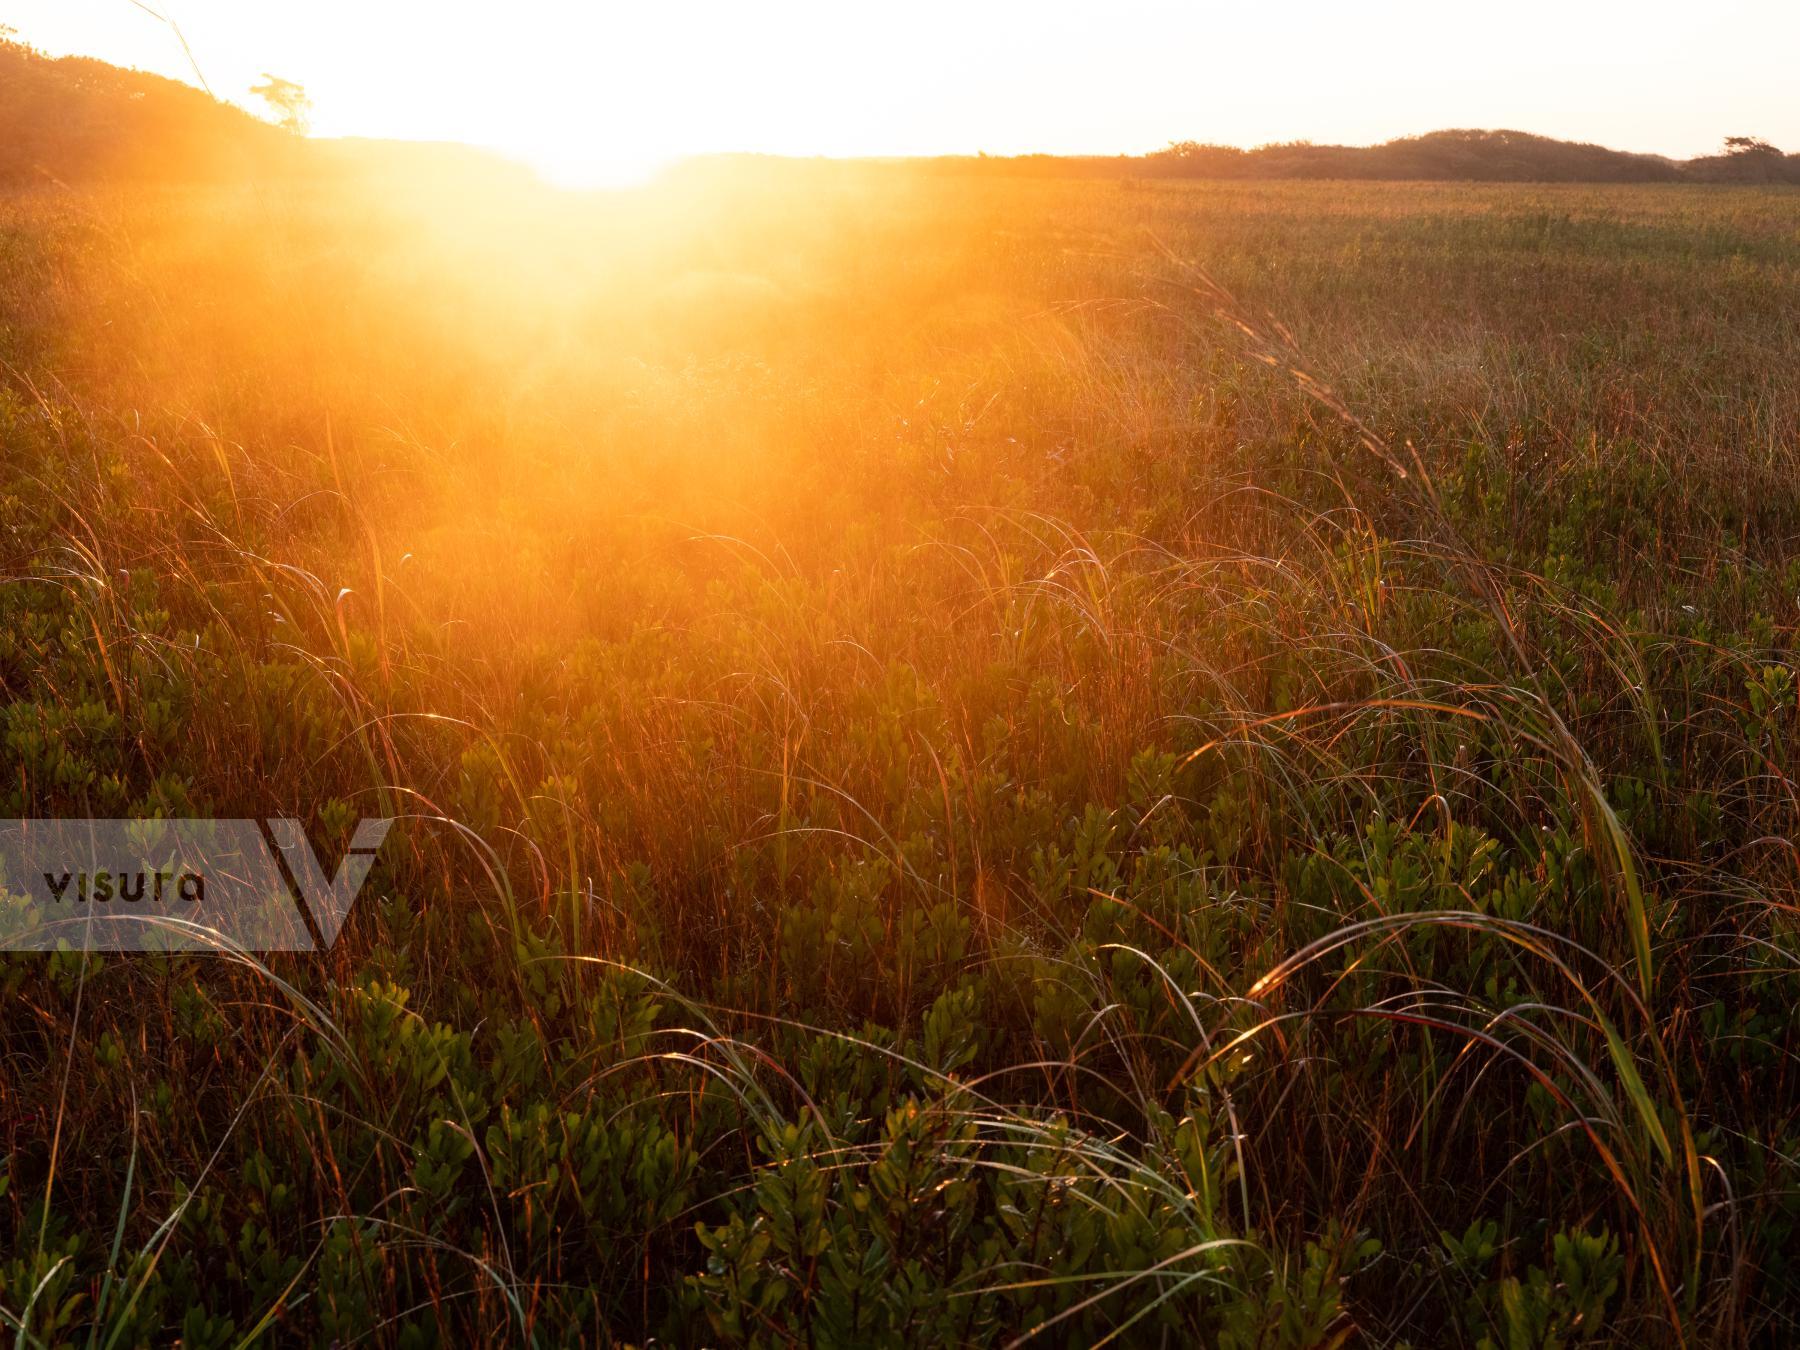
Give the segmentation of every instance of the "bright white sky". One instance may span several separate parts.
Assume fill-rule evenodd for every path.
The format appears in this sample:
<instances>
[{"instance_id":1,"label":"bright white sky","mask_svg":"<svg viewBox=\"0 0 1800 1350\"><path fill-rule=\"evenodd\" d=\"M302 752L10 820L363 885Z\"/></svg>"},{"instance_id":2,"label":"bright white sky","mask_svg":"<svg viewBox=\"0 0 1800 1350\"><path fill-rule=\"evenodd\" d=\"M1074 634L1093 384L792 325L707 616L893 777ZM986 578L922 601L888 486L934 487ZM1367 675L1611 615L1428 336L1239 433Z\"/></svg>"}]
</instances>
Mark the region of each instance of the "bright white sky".
<instances>
[{"instance_id":1,"label":"bright white sky","mask_svg":"<svg viewBox=\"0 0 1800 1350\"><path fill-rule=\"evenodd\" d=\"M1088 0L921 0L879 5L849 0L489 0L144 0L178 23L213 91L240 103L263 70L303 83L315 101L314 133L461 140L506 150L567 181L622 180L680 154L719 150L836 155L959 152L1139 152L1185 138L1245 144L1300 138L1361 144L1448 126L1504 127L1682 156L1712 151L1726 134L1755 134L1800 150L1800 3L1795 0L1517 0L1505 5L1439 0ZM81 53L193 81L194 73L172 30L130 0L0 0L0 21L46 52Z\"/></svg>"}]
</instances>

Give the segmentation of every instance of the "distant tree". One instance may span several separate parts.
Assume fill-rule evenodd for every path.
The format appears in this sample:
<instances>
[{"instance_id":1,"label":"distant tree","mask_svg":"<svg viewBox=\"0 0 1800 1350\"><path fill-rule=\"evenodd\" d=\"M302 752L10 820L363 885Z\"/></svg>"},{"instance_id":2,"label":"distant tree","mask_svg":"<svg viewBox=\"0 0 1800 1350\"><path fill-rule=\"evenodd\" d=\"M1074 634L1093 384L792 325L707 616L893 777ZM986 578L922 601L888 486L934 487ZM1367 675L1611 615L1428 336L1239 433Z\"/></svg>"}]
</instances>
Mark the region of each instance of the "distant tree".
<instances>
[{"instance_id":1,"label":"distant tree","mask_svg":"<svg viewBox=\"0 0 1800 1350\"><path fill-rule=\"evenodd\" d=\"M1731 155L1780 155L1781 151L1771 143L1758 137L1739 135L1726 137L1724 143L1725 151Z\"/></svg>"},{"instance_id":2,"label":"distant tree","mask_svg":"<svg viewBox=\"0 0 1800 1350\"><path fill-rule=\"evenodd\" d=\"M1164 149L1152 153L1152 157L1167 160L1193 162L1241 156L1244 152L1239 147L1191 140L1170 142Z\"/></svg>"},{"instance_id":3,"label":"distant tree","mask_svg":"<svg viewBox=\"0 0 1800 1350\"><path fill-rule=\"evenodd\" d=\"M297 135L305 135L309 126L312 103L301 84L263 72L264 83L249 88L251 94L264 100L274 121L280 126Z\"/></svg>"}]
</instances>

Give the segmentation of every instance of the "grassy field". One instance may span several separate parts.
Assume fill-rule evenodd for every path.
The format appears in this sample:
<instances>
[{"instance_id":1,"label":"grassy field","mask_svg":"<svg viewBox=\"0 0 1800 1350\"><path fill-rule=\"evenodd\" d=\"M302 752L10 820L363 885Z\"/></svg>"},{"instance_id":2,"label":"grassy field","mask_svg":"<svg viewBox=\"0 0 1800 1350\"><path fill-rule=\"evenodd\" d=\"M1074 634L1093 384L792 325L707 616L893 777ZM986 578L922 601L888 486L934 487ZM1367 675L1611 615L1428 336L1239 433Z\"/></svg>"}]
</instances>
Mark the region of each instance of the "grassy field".
<instances>
[{"instance_id":1,"label":"grassy field","mask_svg":"<svg viewBox=\"0 0 1800 1350\"><path fill-rule=\"evenodd\" d=\"M312 187L21 193L0 201L0 816L301 816L332 859L360 816L399 818L341 942L321 957L0 956L0 1315L22 1346L310 1344L1219 1344L1758 1344L1798 1334L1800 801L1800 195L1789 189L1003 181L917 169L739 167L595 198Z\"/></svg>"}]
</instances>

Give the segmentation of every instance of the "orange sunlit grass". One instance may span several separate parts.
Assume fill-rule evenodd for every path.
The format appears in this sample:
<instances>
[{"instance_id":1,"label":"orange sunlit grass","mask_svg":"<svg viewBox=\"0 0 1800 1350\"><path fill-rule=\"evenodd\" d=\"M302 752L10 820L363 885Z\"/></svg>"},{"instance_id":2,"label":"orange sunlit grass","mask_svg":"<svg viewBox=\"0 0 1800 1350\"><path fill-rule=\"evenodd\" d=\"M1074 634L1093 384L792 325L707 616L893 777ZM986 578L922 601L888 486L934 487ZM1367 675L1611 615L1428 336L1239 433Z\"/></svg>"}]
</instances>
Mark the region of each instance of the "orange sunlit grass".
<instances>
[{"instance_id":1,"label":"orange sunlit grass","mask_svg":"<svg viewBox=\"0 0 1800 1350\"><path fill-rule=\"evenodd\" d=\"M1438 133L1371 148L1178 146L1148 158L865 161L724 157L672 163L640 186L571 190L474 147L305 139L163 82L3 48L0 235L0 816L26 821L299 821L328 870L370 821L392 822L346 924L302 952L0 953L0 1315L21 1345L935 1345L1770 1344L1789 1336L1800 1289L1792 1255L1800 746L1800 257L1792 156L1754 137L1682 163L1503 131ZM533 134L541 161L645 165L685 143L669 118L594 159L565 123ZM0 936L34 917L18 869L0 878ZM1470 169L1609 181L1449 181Z\"/></svg>"}]
</instances>

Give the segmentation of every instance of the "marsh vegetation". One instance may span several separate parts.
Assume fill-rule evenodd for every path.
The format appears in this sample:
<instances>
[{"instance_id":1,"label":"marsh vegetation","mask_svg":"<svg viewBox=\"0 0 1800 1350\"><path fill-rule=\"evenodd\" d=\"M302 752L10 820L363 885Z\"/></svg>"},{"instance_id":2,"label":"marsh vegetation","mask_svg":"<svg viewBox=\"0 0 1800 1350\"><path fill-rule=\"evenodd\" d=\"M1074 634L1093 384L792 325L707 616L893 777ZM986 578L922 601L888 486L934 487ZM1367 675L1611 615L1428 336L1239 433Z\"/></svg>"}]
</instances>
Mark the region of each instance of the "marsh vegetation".
<instances>
[{"instance_id":1,"label":"marsh vegetation","mask_svg":"<svg viewBox=\"0 0 1800 1350\"><path fill-rule=\"evenodd\" d=\"M0 1312L22 1345L345 1343L1095 1344L1771 1343L1794 1335L1799 771L1794 668L1800 593L1800 203L1790 189L1065 181L877 167L737 164L618 194L383 192L338 184L19 191L0 201L0 815L300 816L328 857L368 815L399 820L337 947L310 957L7 955L0 966Z\"/></svg>"}]
</instances>

